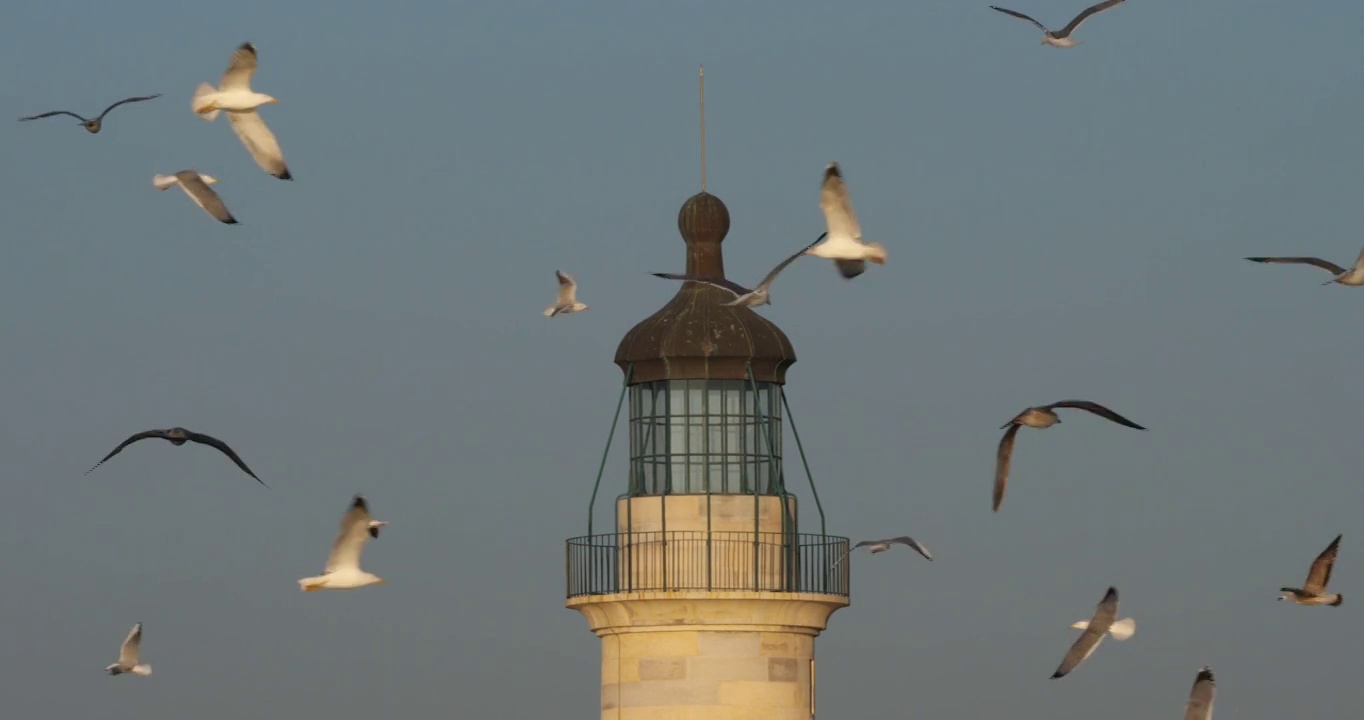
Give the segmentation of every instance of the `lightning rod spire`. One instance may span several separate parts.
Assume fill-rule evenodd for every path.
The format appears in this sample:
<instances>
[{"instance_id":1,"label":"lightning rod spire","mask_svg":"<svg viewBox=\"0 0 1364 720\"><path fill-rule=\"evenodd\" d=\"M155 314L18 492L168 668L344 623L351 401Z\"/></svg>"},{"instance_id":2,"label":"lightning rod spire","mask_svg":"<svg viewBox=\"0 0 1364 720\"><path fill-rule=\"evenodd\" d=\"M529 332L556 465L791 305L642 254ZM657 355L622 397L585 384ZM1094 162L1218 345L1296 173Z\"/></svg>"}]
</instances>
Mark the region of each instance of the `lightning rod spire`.
<instances>
[{"instance_id":1,"label":"lightning rod spire","mask_svg":"<svg viewBox=\"0 0 1364 720\"><path fill-rule=\"evenodd\" d=\"M700 64L699 69L700 114L700 138L701 160L701 190L705 193L706 185L706 174L705 133L704 90L704 67Z\"/></svg>"}]
</instances>

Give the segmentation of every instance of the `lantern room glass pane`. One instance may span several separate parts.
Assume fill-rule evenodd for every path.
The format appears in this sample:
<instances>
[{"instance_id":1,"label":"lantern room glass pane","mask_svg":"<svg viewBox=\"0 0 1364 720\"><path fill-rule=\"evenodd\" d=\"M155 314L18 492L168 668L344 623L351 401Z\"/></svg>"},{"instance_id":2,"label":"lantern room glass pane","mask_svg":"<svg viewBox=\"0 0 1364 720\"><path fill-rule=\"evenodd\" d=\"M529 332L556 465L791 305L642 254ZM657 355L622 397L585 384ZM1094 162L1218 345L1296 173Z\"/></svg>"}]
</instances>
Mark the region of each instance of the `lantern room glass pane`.
<instances>
[{"instance_id":1,"label":"lantern room glass pane","mask_svg":"<svg viewBox=\"0 0 1364 720\"><path fill-rule=\"evenodd\" d=\"M755 383L739 380L663 380L630 387L630 495L649 495L710 493L741 494L780 494L782 488L781 469L782 414L781 385L773 383Z\"/></svg>"}]
</instances>

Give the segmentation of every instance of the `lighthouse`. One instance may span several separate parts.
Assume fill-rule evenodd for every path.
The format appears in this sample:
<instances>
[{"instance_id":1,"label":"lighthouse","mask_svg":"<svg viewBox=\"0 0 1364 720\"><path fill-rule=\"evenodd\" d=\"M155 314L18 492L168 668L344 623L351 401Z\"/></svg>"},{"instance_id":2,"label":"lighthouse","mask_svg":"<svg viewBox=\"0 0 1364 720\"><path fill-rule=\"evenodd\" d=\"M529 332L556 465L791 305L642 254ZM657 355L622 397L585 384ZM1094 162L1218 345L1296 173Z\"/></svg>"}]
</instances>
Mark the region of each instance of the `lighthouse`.
<instances>
[{"instance_id":1,"label":"lighthouse","mask_svg":"<svg viewBox=\"0 0 1364 720\"><path fill-rule=\"evenodd\" d=\"M705 283L683 282L672 300L624 334L614 358L625 376L621 402L627 406L628 466L604 474L621 479L613 505L614 526L594 529L589 506L588 535L567 540L567 607L581 613L601 644L601 720L810 720L816 712L815 642L834 612L850 603L848 538L825 535L813 481L808 486L817 511L810 528L802 528L797 495L788 489L784 461L788 435L797 439L784 393L787 372L796 359L790 340L778 326L749 308L723 306L733 295ZM722 245L731 224L727 206L703 187L680 208L677 225L685 243L687 273L724 277ZM591 503L600 503L601 475Z\"/></svg>"}]
</instances>

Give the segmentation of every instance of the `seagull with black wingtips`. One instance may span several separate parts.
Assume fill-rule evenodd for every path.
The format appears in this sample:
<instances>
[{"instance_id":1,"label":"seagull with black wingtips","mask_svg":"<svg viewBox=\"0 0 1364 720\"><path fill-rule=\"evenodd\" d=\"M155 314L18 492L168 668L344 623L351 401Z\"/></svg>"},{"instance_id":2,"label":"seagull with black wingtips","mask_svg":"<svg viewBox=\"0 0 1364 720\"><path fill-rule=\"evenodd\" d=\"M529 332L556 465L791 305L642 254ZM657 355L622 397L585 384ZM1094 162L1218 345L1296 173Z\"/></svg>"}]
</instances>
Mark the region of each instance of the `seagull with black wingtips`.
<instances>
[{"instance_id":1,"label":"seagull with black wingtips","mask_svg":"<svg viewBox=\"0 0 1364 720\"><path fill-rule=\"evenodd\" d=\"M1345 268L1333 263L1317 257L1247 257L1246 260L1259 263L1288 264L1304 264L1324 269L1336 277L1321 285L1338 284L1349 286L1357 286L1364 285L1364 250L1361 250L1352 268Z\"/></svg>"},{"instance_id":2,"label":"seagull with black wingtips","mask_svg":"<svg viewBox=\"0 0 1364 720\"><path fill-rule=\"evenodd\" d=\"M1185 720L1212 720L1216 688L1214 675L1209 666L1203 666L1198 673L1191 689L1186 708Z\"/></svg>"},{"instance_id":3,"label":"seagull with black wingtips","mask_svg":"<svg viewBox=\"0 0 1364 720\"><path fill-rule=\"evenodd\" d=\"M763 278L758 285L750 289L728 279L701 275L669 273L651 273L655 276L666 279L696 282L720 288L734 295L734 299L720 305L752 307L770 304L770 287L778 275L790 264L805 254L808 250L827 236L827 232L821 234L816 240L782 261Z\"/></svg>"},{"instance_id":4,"label":"seagull with black wingtips","mask_svg":"<svg viewBox=\"0 0 1364 720\"><path fill-rule=\"evenodd\" d=\"M92 134L100 133L104 117L115 108L126 103L139 102L159 98L161 93L148 96L129 97L116 102L109 106L98 116L92 119L85 118L73 112L64 110L52 111L32 116L19 118L19 121L28 121L60 115L66 115L80 120L82 127Z\"/></svg>"},{"instance_id":5,"label":"seagull with black wingtips","mask_svg":"<svg viewBox=\"0 0 1364 720\"><path fill-rule=\"evenodd\" d=\"M1000 428L1007 429L1000 441L997 451L996 473L993 494L992 509L997 512L1001 504L1007 484L1012 454L1018 430L1024 426L1041 429L1048 428L1062 421L1053 409L1060 408L1082 409L1119 424L1139 430L1146 429L1111 410L1094 402L1081 400L1064 400L1048 405L1027 408Z\"/></svg>"},{"instance_id":6,"label":"seagull with black wingtips","mask_svg":"<svg viewBox=\"0 0 1364 720\"><path fill-rule=\"evenodd\" d=\"M897 536L899 537L860 541L853 546L834 564L834 568L854 551L864 547L868 547L871 554L875 554L887 551L895 544L900 544L911 548L930 561L934 559L927 548L909 536Z\"/></svg>"},{"instance_id":7,"label":"seagull with black wingtips","mask_svg":"<svg viewBox=\"0 0 1364 720\"><path fill-rule=\"evenodd\" d=\"M1021 12L991 5L990 9L1031 22L1044 32L1041 43L1059 48L1069 48L1077 45L1081 42L1070 37L1077 28L1093 15L1121 4L1124 0L1105 0L1082 11L1063 28L1057 31L1052 31L1035 19Z\"/></svg>"},{"instance_id":8,"label":"seagull with black wingtips","mask_svg":"<svg viewBox=\"0 0 1364 720\"><path fill-rule=\"evenodd\" d=\"M224 442L208 435L191 431L181 427L174 427L167 429L153 429L134 434L120 444L87 472L87 474L132 444L143 439L156 438L167 440L177 447L191 441L212 447L223 453L240 468L263 485L265 485L234 451Z\"/></svg>"},{"instance_id":9,"label":"seagull with black wingtips","mask_svg":"<svg viewBox=\"0 0 1364 720\"><path fill-rule=\"evenodd\" d=\"M1296 604L1312 605L1340 606L1343 602L1343 595L1339 593L1326 594L1326 589L1329 582L1340 544L1343 535L1338 535L1317 557L1312 564L1307 578L1302 588L1283 587L1279 600L1292 599Z\"/></svg>"},{"instance_id":10,"label":"seagull with black wingtips","mask_svg":"<svg viewBox=\"0 0 1364 720\"><path fill-rule=\"evenodd\" d=\"M1090 620L1077 622L1072 627L1083 627L1083 631L1069 649L1051 678L1056 679L1066 676L1086 660L1095 651L1106 635L1111 634L1117 640L1125 640L1131 637L1134 627L1118 631L1114 628L1118 605L1118 592L1111 585L1097 607L1095 612Z\"/></svg>"},{"instance_id":11,"label":"seagull with black wingtips","mask_svg":"<svg viewBox=\"0 0 1364 720\"><path fill-rule=\"evenodd\" d=\"M543 312L544 316L551 318L563 314L580 312L589 309L589 305L581 302L576 299L577 282L571 276L556 269L555 273L558 281L558 291L555 304L548 306Z\"/></svg>"},{"instance_id":12,"label":"seagull with black wingtips","mask_svg":"<svg viewBox=\"0 0 1364 720\"><path fill-rule=\"evenodd\" d=\"M825 242L816 244L805 250L805 254L833 260L838 271L846 280L854 278L864 273L867 260L877 264L885 264L887 257L885 248L877 242L864 243L859 223L838 163L833 161L827 165L821 188L820 207L826 221Z\"/></svg>"}]
</instances>

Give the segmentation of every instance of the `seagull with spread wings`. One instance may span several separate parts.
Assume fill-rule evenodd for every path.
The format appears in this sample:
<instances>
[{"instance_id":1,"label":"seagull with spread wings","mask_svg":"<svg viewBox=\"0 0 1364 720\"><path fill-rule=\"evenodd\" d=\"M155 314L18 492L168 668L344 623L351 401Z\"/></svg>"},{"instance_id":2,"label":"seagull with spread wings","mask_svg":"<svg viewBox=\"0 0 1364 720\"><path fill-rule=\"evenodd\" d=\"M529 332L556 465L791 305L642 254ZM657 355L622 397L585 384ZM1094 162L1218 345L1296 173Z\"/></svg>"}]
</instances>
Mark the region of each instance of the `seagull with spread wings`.
<instances>
[{"instance_id":1,"label":"seagull with spread wings","mask_svg":"<svg viewBox=\"0 0 1364 720\"><path fill-rule=\"evenodd\" d=\"M1081 42L1071 38L1072 33L1082 24L1093 15L1121 4L1124 0L1105 0L1082 11L1063 28L1058 31L1052 31L1032 17L1017 11L991 5L991 9L1031 22L1044 32L1041 44L1062 48L1074 47Z\"/></svg>"},{"instance_id":2,"label":"seagull with spread wings","mask_svg":"<svg viewBox=\"0 0 1364 720\"><path fill-rule=\"evenodd\" d=\"M1364 285L1364 250L1361 250L1352 268L1345 268L1320 258L1314 257L1247 257L1246 260L1259 263L1302 264L1314 266L1330 272L1335 277L1322 285L1339 284L1350 286L1357 286Z\"/></svg>"},{"instance_id":3,"label":"seagull with spread wings","mask_svg":"<svg viewBox=\"0 0 1364 720\"><path fill-rule=\"evenodd\" d=\"M325 565L323 575L298 579L301 590L305 592L357 588L387 582L381 578L360 568L360 558L366 542L371 538L378 538L380 528L389 523L371 519L366 500L358 493L354 497L351 507L343 514L338 532Z\"/></svg>"},{"instance_id":4,"label":"seagull with spread wings","mask_svg":"<svg viewBox=\"0 0 1364 720\"><path fill-rule=\"evenodd\" d=\"M167 429L154 429L134 434L120 444L87 472L87 474L120 452L129 445L143 439L158 438L166 440L178 447L189 441L210 446L220 451L230 459L240 468L263 485L264 484L236 453L226 443L213 437L185 429L180 426Z\"/></svg>"},{"instance_id":5,"label":"seagull with spread wings","mask_svg":"<svg viewBox=\"0 0 1364 720\"><path fill-rule=\"evenodd\" d=\"M85 118L73 112L63 110L53 111L31 116L19 118L20 121L28 121L60 115L66 115L80 120L82 127L92 134L98 133L102 128L102 121L109 112L115 108L126 103L139 102L159 98L161 93L148 96L129 97L116 102L109 106L98 116L92 119Z\"/></svg>"},{"instance_id":6,"label":"seagull with spread wings","mask_svg":"<svg viewBox=\"0 0 1364 720\"><path fill-rule=\"evenodd\" d=\"M1191 689L1186 708L1185 720L1212 720L1216 688L1214 675L1209 666L1204 666L1200 670Z\"/></svg>"},{"instance_id":7,"label":"seagull with spread wings","mask_svg":"<svg viewBox=\"0 0 1364 720\"><path fill-rule=\"evenodd\" d=\"M1079 636L1067 652L1057 669L1050 678L1055 679L1063 677L1071 672L1087 659L1097 648L1106 635L1111 634L1115 640L1121 641L1130 638L1134 632L1134 625L1130 618L1120 622L1128 625L1115 627L1115 619L1118 607L1118 591L1113 587L1109 587L1105 595L1098 605L1094 614L1090 620L1077 622L1071 627L1083 628L1084 632Z\"/></svg>"},{"instance_id":8,"label":"seagull with spread wings","mask_svg":"<svg viewBox=\"0 0 1364 720\"><path fill-rule=\"evenodd\" d=\"M158 191L163 191L178 184L190 198L194 202L210 216L224 224L237 224L238 222L225 205L221 198L209 185L219 181L212 176L192 170L179 171L173 175L154 175L153 184Z\"/></svg>"},{"instance_id":9,"label":"seagull with spread wings","mask_svg":"<svg viewBox=\"0 0 1364 720\"><path fill-rule=\"evenodd\" d=\"M561 314L581 312L589 309L589 305L576 300L577 282L569 275L556 269L556 276L558 280L558 292L555 304L548 306L543 312L544 316L551 318Z\"/></svg>"},{"instance_id":10,"label":"seagull with spread wings","mask_svg":"<svg viewBox=\"0 0 1364 720\"><path fill-rule=\"evenodd\" d=\"M205 82L199 85L192 98L192 109L200 118L212 122L222 110L226 112L232 128L258 165L269 174L283 180L293 180L277 139L256 111L265 104L280 102L275 97L252 90L249 84L257 68L257 54L254 46L248 42L237 47L217 89Z\"/></svg>"},{"instance_id":11,"label":"seagull with spread wings","mask_svg":"<svg viewBox=\"0 0 1364 720\"><path fill-rule=\"evenodd\" d=\"M1338 535L1317 557L1312 564L1307 578L1302 588L1283 587L1279 600L1292 599L1296 604L1307 605L1316 605L1339 606L1343 603L1343 595L1339 593L1326 594L1326 589L1329 582L1338 551L1342 535Z\"/></svg>"},{"instance_id":12,"label":"seagull with spread wings","mask_svg":"<svg viewBox=\"0 0 1364 720\"><path fill-rule=\"evenodd\" d=\"M898 537L875 540L867 540L861 541L852 546L833 566L837 567L851 552L864 547L869 547L871 555L889 550L895 544L901 544L913 549L929 561L934 560L928 549L910 536L899 536Z\"/></svg>"},{"instance_id":13,"label":"seagull with spread wings","mask_svg":"<svg viewBox=\"0 0 1364 720\"><path fill-rule=\"evenodd\" d=\"M751 289L722 277L718 278L700 275L669 273L651 273L657 277L674 280L698 282L722 289L734 295L734 299L720 305L752 307L770 304L770 287L778 275L791 263L805 254L811 248L827 236L827 232L822 234L813 242L782 261L763 278L758 285Z\"/></svg>"},{"instance_id":14,"label":"seagull with spread wings","mask_svg":"<svg viewBox=\"0 0 1364 720\"><path fill-rule=\"evenodd\" d=\"M826 169L821 188L820 208L826 220L826 241L814 245L802 252L810 255L833 260L840 274L846 279L852 279L864 273L867 259L876 264L884 264L887 257L884 247L877 242L862 243L860 226L837 162L830 162Z\"/></svg>"},{"instance_id":15,"label":"seagull with spread wings","mask_svg":"<svg viewBox=\"0 0 1364 720\"><path fill-rule=\"evenodd\" d=\"M118 661L107 666L104 670L111 675L130 673L145 676L152 675L152 668L150 664L143 664L139 662L140 652L140 645L143 627L142 623L138 622L133 627L121 645Z\"/></svg>"},{"instance_id":16,"label":"seagull with spread wings","mask_svg":"<svg viewBox=\"0 0 1364 720\"><path fill-rule=\"evenodd\" d=\"M1000 441L997 451L997 458L992 508L997 512L1001 504L1007 484L1013 450L1018 430L1024 426L1041 429L1047 428L1062 422L1053 409L1060 408L1082 409L1119 424L1139 430L1147 430L1113 411L1094 402L1079 400L1065 400L1048 405L1027 408L1000 428L1007 428Z\"/></svg>"}]
</instances>

